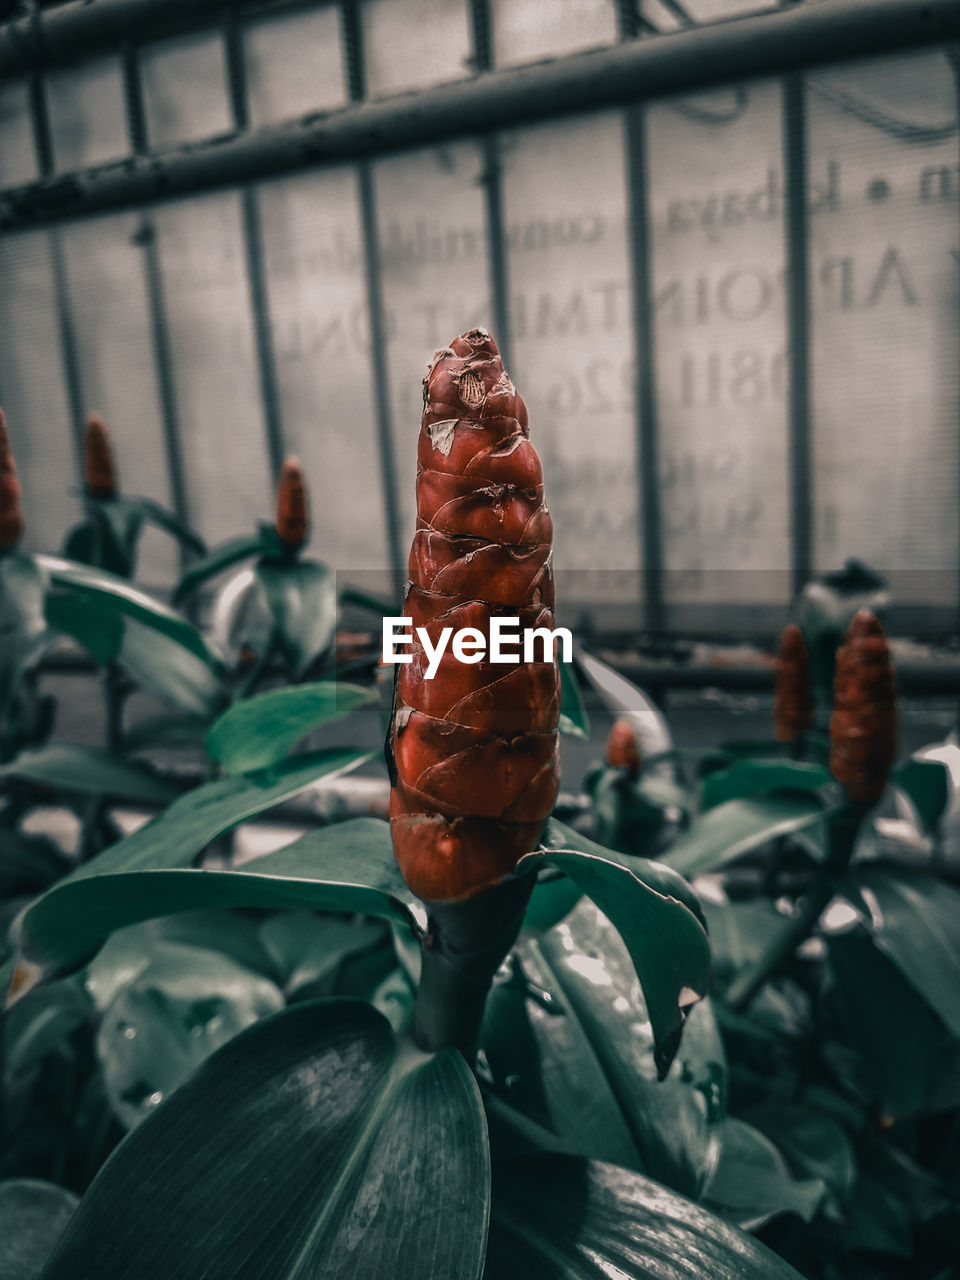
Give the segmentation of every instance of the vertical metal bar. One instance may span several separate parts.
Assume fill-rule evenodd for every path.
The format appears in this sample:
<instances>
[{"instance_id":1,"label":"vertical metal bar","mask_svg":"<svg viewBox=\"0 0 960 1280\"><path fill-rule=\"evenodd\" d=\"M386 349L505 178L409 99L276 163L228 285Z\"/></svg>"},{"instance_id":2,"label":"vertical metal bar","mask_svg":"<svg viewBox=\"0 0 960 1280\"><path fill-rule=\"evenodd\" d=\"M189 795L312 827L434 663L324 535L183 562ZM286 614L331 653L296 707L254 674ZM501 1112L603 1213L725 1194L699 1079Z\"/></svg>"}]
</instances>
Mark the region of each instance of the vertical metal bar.
<instances>
[{"instance_id":1,"label":"vertical metal bar","mask_svg":"<svg viewBox=\"0 0 960 1280\"><path fill-rule=\"evenodd\" d=\"M487 233L488 260L494 333L505 367L510 371L513 360L509 297L508 259L503 207L501 151L499 137L487 134L480 142L483 164L482 175ZM472 39L473 44L472 59L475 70L481 74L492 69L494 63L492 13L489 0L470 0Z\"/></svg>"},{"instance_id":2,"label":"vertical metal bar","mask_svg":"<svg viewBox=\"0 0 960 1280\"><path fill-rule=\"evenodd\" d=\"M244 186L240 192L242 230L246 271L251 301L259 385L269 461L274 485L278 478L286 450L275 356L263 246L262 226L258 193L254 186ZM231 109L234 125L238 132L249 129L249 97L241 27L234 13L229 12L224 29L224 38Z\"/></svg>"},{"instance_id":3,"label":"vertical metal bar","mask_svg":"<svg viewBox=\"0 0 960 1280\"><path fill-rule=\"evenodd\" d=\"M664 628L664 559L659 477L659 449L654 357L646 127L646 108L639 104L624 111L624 126L629 209L629 226L635 365L634 383L638 469L638 529L641 539L641 561L643 568L645 617L646 627L655 632ZM619 39L631 40L646 27L637 10L636 0L616 0Z\"/></svg>"},{"instance_id":4,"label":"vertical metal bar","mask_svg":"<svg viewBox=\"0 0 960 1280\"><path fill-rule=\"evenodd\" d=\"M948 46L945 52L954 78L955 103L958 119L960 119L960 45ZM958 562L956 584L956 629L960 634L960 564ZM957 245L958 265L960 265L960 221L958 221L958 238ZM957 410L960 415L960 381L957 383ZM960 485L960 455L958 455L958 485ZM960 357L955 365L955 370L960 370ZM960 155L958 155L958 173L960 173ZM960 331L956 337L960 346ZM960 428L956 439L960 442ZM960 517L960 503L958 503L958 517ZM960 350L955 346L959 358ZM960 719L960 708L958 708L958 719ZM960 326L960 316L956 321Z\"/></svg>"},{"instance_id":5,"label":"vertical metal bar","mask_svg":"<svg viewBox=\"0 0 960 1280\"><path fill-rule=\"evenodd\" d=\"M160 402L165 451L172 502L177 516L188 524L190 516L167 316L163 290L162 273L154 221L145 213L134 240L142 249L153 358ZM128 137L133 154L143 154L149 146L137 48L129 43L123 49L121 58ZM179 550L181 566L185 565L188 554L181 544Z\"/></svg>"},{"instance_id":6,"label":"vertical metal bar","mask_svg":"<svg viewBox=\"0 0 960 1280\"><path fill-rule=\"evenodd\" d=\"M811 453L809 300L808 263L808 202L805 88L802 73L792 73L782 80L782 123L785 205L786 273L786 329L788 357L788 414L789 462L791 473L791 557L792 587L794 594L808 580L812 567L812 476Z\"/></svg>"},{"instance_id":7,"label":"vertical metal bar","mask_svg":"<svg viewBox=\"0 0 960 1280\"><path fill-rule=\"evenodd\" d=\"M85 403L77 341L64 252L62 231L53 227L47 233L56 312L61 362L68 407L76 466L81 486L84 477L83 444ZM56 169L43 72L35 66L29 78L29 96L32 132L38 171L42 179L51 177Z\"/></svg>"},{"instance_id":8,"label":"vertical metal bar","mask_svg":"<svg viewBox=\"0 0 960 1280\"><path fill-rule=\"evenodd\" d=\"M372 165L364 160L356 166L365 270L372 373L391 577L395 598L401 598L406 578L406 568L400 542L401 535L389 384L389 366L383 298L382 267L378 230L375 190ZM365 96L366 86L361 17L358 0L341 0L340 10L345 76L350 100L358 101Z\"/></svg>"}]
</instances>

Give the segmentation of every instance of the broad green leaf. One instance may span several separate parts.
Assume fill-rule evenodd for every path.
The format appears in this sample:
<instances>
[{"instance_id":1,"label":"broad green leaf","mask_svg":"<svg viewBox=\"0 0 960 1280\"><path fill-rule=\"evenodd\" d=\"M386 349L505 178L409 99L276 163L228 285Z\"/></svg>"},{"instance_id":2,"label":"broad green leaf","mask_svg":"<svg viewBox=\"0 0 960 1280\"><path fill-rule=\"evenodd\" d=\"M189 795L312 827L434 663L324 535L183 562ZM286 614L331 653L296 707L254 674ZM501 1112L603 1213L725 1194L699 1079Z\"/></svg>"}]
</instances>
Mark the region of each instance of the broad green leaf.
<instances>
[{"instance_id":1,"label":"broad green leaf","mask_svg":"<svg viewBox=\"0 0 960 1280\"><path fill-rule=\"evenodd\" d=\"M54 586L76 593L85 599L104 601L122 614L167 635L213 667L218 666L218 661L197 629L179 614L130 584L107 572L47 555L40 555L35 559Z\"/></svg>"},{"instance_id":2,"label":"broad green leaf","mask_svg":"<svg viewBox=\"0 0 960 1280\"><path fill-rule=\"evenodd\" d=\"M66 636L70 636L86 649L97 666L102 668L117 660L123 645L125 619L123 615L99 599L71 593L54 591L47 594L45 605L45 616L50 627Z\"/></svg>"},{"instance_id":3,"label":"broad green leaf","mask_svg":"<svg viewBox=\"0 0 960 1280\"><path fill-rule=\"evenodd\" d=\"M48 786L59 792L105 796L111 799L165 805L176 799L177 791L145 767L130 762L102 748L53 742L42 747L22 752L10 762L0 766L0 778L15 777ZM3 836L0 832L0 850L3 846Z\"/></svg>"},{"instance_id":4,"label":"broad green leaf","mask_svg":"<svg viewBox=\"0 0 960 1280\"><path fill-rule=\"evenodd\" d=\"M283 993L272 981L216 951L167 941L153 947L142 970L117 992L103 1016L96 1038L96 1050L111 1107L126 1129L134 1128L207 1057L255 1021L284 1007Z\"/></svg>"},{"instance_id":5,"label":"broad green leaf","mask_svg":"<svg viewBox=\"0 0 960 1280\"><path fill-rule=\"evenodd\" d=\"M123 641L117 660L134 682L154 694L172 708L184 714L209 718L216 713L226 697L221 678L221 664L210 654L203 659L171 637L132 618L124 619Z\"/></svg>"},{"instance_id":6,"label":"broad green leaf","mask_svg":"<svg viewBox=\"0 0 960 1280\"><path fill-rule=\"evenodd\" d=\"M605 847L639 857L652 857L659 846L666 821L663 802L664 790L659 791L660 800L652 801L649 795L649 784L679 792L673 783L655 776L651 778L628 776L624 770L601 766L585 785L590 795L598 839Z\"/></svg>"},{"instance_id":7,"label":"broad green leaf","mask_svg":"<svg viewBox=\"0 0 960 1280\"><path fill-rule=\"evenodd\" d=\"M263 538L259 532L231 540L212 550L188 569L178 584L173 594L174 603L179 604L202 585L241 561L262 554L264 550Z\"/></svg>"},{"instance_id":8,"label":"broad green leaf","mask_svg":"<svg viewBox=\"0 0 960 1280\"><path fill-rule=\"evenodd\" d=\"M580 671L614 717L624 717L630 720L636 730L642 758L646 759L670 751L674 745L666 719L649 696L607 664L584 652L577 651L577 660Z\"/></svg>"},{"instance_id":9,"label":"broad green leaf","mask_svg":"<svg viewBox=\"0 0 960 1280\"><path fill-rule=\"evenodd\" d=\"M522 858L516 870L521 873L544 861L559 868L588 894L619 930L630 952L644 995L654 1035L657 1069L664 1076L677 1050L686 1011L708 991L710 950L695 894L680 876L658 863L628 857L603 848L552 819L546 829L542 850Z\"/></svg>"},{"instance_id":10,"label":"broad green leaf","mask_svg":"<svg viewBox=\"0 0 960 1280\"><path fill-rule=\"evenodd\" d=\"M728 979L756 964L773 939L783 931L787 918L777 910L773 902L765 897L746 901L730 901L719 905L706 901L703 907L709 931L714 970L717 975Z\"/></svg>"},{"instance_id":11,"label":"broad green leaf","mask_svg":"<svg viewBox=\"0 0 960 1280\"><path fill-rule=\"evenodd\" d=\"M938 760L911 757L895 767L892 776L893 780L907 795L915 807L925 833L934 831L946 808L950 797L950 776L946 765Z\"/></svg>"},{"instance_id":12,"label":"broad green leaf","mask_svg":"<svg viewBox=\"0 0 960 1280\"><path fill-rule=\"evenodd\" d=\"M45 1273L45 1280L132 1280L206 1280L213 1276L297 1280L320 1275L331 1280L386 1276L400 1280L480 1280L488 1216L489 1161L483 1112L475 1082L462 1057L452 1050L429 1056L396 1038L385 1019L367 1004L344 999L297 1005L249 1028L205 1061L183 1086L157 1107L117 1149L89 1189Z\"/></svg>"},{"instance_id":13,"label":"broad green leaf","mask_svg":"<svg viewBox=\"0 0 960 1280\"><path fill-rule=\"evenodd\" d=\"M44 580L36 565L35 558L17 550L0 552L0 717L4 714L9 700L15 692L21 673L31 658L36 657L46 634L46 626L43 609L44 599Z\"/></svg>"},{"instance_id":14,"label":"broad green leaf","mask_svg":"<svg viewBox=\"0 0 960 1280\"><path fill-rule=\"evenodd\" d=\"M575 667L573 663L560 661L559 666L561 689L561 698L559 730L563 733L589 740L591 732L589 717L581 695Z\"/></svg>"},{"instance_id":15,"label":"broad green leaf","mask_svg":"<svg viewBox=\"0 0 960 1280\"><path fill-rule=\"evenodd\" d=\"M704 1201L707 1206L745 1230L757 1230L779 1214L792 1213L809 1223L826 1195L827 1185L819 1179L796 1180L792 1175L782 1155L770 1140L755 1128L741 1120L728 1116L722 1128L722 1144L719 1163L704 1192Z\"/></svg>"},{"instance_id":16,"label":"broad green leaf","mask_svg":"<svg viewBox=\"0 0 960 1280\"><path fill-rule=\"evenodd\" d=\"M31 833L0 826L0 899L8 899L19 892L37 893L71 869L72 864L48 836Z\"/></svg>"},{"instance_id":17,"label":"broad green leaf","mask_svg":"<svg viewBox=\"0 0 960 1280\"><path fill-rule=\"evenodd\" d=\"M823 821L830 812L811 794L761 796L727 801L697 818L664 855L670 867L688 877L715 869L779 836L796 833Z\"/></svg>"},{"instance_id":18,"label":"broad green leaf","mask_svg":"<svg viewBox=\"0 0 960 1280\"><path fill-rule=\"evenodd\" d=\"M527 1157L495 1170L493 1205L485 1280L598 1280L602 1276L625 1280L749 1280L799 1280L798 1273L770 1250L713 1214L635 1172L608 1164L557 1155Z\"/></svg>"},{"instance_id":19,"label":"broad green leaf","mask_svg":"<svg viewBox=\"0 0 960 1280\"><path fill-rule=\"evenodd\" d=\"M59 1238L71 1218L78 1203L77 1196L57 1185L29 1178L17 1178L0 1181L0 1275L5 1280L40 1280L43 1269Z\"/></svg>"},{"instance_id":20,"label":"broad green leaf","mask_svg":"<svg viewBox=\"0 0 960 1280\"><path fill-rule=\"evenodd\" d=\"M392 951L389 932L380 921L355 917L349 920L319 915L312 911L283 912L271 916L260 926L260 936L276 970L278 982L288 1000L357 993L344 991L337 983L346 978L355 961L359 963L364 955L386 946Z\"/></svg>"},{"instance_id":21,"label":"broad green leaf","mask_svg":"<svg viewBox=\"0 0 960 1280\"><path fill-rule=\"evenodd\" d=\"M785 1103L779 1099L750 1109L748 1113L751 1123L770 1139L787 1160L794 1173L799 1176L820 1181L843 1203L847 1200L857 1179L858 1171L852 1142L843 1127L835 1120L807 1102Z\"/></svg>"},{"instance_id":22,"label":"broad green leaf","mask_svg":"<svg viewBox=\"0 0 960 1280\"><path fill-rule=\"evenodd\" d=\"M308 733L322 724L331 723L350 714L359 707L378 703L377 692L338 682L316 682L309 684L279 688L236 703L220 716L210 728L206 742L208 756L230 773L242 773L272 765L280 760Z\"/></svg>"},{"instance_id":23,"label":"broad green leaf","mask_svg":"<svg viewBox=\"0 0 960 1280\"><path fill-rule=\"evenodd\" d=\"M177 868L172 856L187 863L193 844L165 849L169 869L121 870L124 860L133 867L144 859L142 846L128 848L125 859L118 856L135 838L130 836L42 895L27 911L22 921L21 952L23 959L47 973L68 969L86 959L105 938L117 929L159 916L205 908L239 907L317 909L372 915L411 924L410 897L396 867L387 823L374 819L357 819L311 833L278 851L230 870ZM108 858L110 869L97 870L97 864Z\"/></svg>"},{"instance_id":24,"label":"broad green leaf","mask_svg":"<svg viewBox=\"0 0 960 1280\"><path fill-rule=\"evenodd\" d=\"M314 561L295 560L289 563L264 559L257 564L255 574L275 622L279 641L297 677L301 677L314 662L325 655L333 643L337 620L337 595L334 575L326 566Z\"/></svg>"},{"instance_id":25,"label":"broad green leaf","mask_svg":"<svg viewBox=\"0 0 960 1280\"><path fill-rule=\"evenodd\" d=\"M797 761L753 759L737 761L728 768L711 772L704 780L701 793L701 808L704 812L730 800L744 798L776 791L801 791L814 792L832 783L833 779L828 770L819 765Z\"/></svg>"},{"instance_id":26,"label":"broad green leaf","mask_svg":"<svg viewBox=\"0 0 960 1280\"><path fill-rule=\"evenodd\" d=\"M129 752L151 747L202 744L209 726L209 718L204 715L179 712L171 712L139 720L124 733L123 742L124 749Z\"/></svg>"},{"instance_id":27,"label":"broad green leaf","mask_svg":"<svg viewBox=\"0 0 960 1280\"><path fill-rule=\"evenodd\" d=\"M154 500L146 497L121 495L115 500L121 502L147 522L151 523L173 537L177 542L187 547L196 555L201 556L206 553L205 543L194 531L173 513Z\"/></svg>"},{"instance_id":28,"label":"broad green leaf","mask_svg":"<svg viewBox=\"0 0 960 1280\"><path fill-rule=\"evenodd\" d=\"M575 1154L625 1164L687 1194L697 1195L718 1156L718 1126L723 1114L726 1075L723 1049L708 1001L693 1008L686 1022L680 1051L664 1081L658 1083L652 1030L631 958L618 932L591 901L582 901L561 925L541 937L522 943L512 955L510 973L498 975L489 999L480 1041L488 1088L505 1104L557 1136L563 1148Z\"/></svg>"},{"instance_id":29,"label":"broad green leaf","mask_svg":"<svg viewBox=\"0 0 960 1280\"><path fill-rule=\"evenodd\" d=\"M948 1036L943 1026L900 970L873 942L862 929L826 936L830 966L841 1000L847 1039L858 1049L867 1078L873 1084L886 1116L897 1119L914 1114L929 1104L937 1079L948 1060Z\"/></svg>"},{"instance_id":30,"label":"broad green leaf","mask_svg":"<svg viewBox=\"0 0 960 1280\"><path fill-rule=\"evenodd\" d=\"M566 916L583 896L583 892L577 884L559 871L551 868L539 875L526 910L523 927L526 932L537 933L550 929Z\"/></svg>"},{"instance_id":31,"label":"broad green leaf","mask_svg":"<svg viewBox=\"0 0 960 1280\"><path fill-rule=\"evenodd\" d=\"M874 894L882 918L874 927L875 942L939 1016L954 1035L960 1038L960 892L932 876L867 869L858 876L861 886Z\"/></svg>"},{"instance_id":32,"label":"broad green leaf","mask_svg":"<svg viewBox=\"0 0 960 1280\"><path fill-rule=\"evenodd\" d=\"M4 1072L9 1081L37 1067L49 1052L62 1048L69 1035L88 1022L91 1014L91 1005L75 977L30 991L4 1015Z\"/></svg>"}]
</instances>

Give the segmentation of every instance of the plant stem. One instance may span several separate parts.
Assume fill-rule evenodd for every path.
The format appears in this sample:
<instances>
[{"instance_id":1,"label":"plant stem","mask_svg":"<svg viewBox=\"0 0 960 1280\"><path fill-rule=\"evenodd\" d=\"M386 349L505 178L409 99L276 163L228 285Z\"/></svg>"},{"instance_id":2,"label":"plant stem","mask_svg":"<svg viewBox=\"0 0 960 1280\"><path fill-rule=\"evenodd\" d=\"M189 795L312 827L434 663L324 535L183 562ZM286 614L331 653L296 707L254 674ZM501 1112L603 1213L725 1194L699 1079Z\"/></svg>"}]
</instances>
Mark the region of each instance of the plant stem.
<instances>
[{"instance_id":1,"label":"plant stem","mask_svg":"<svg viewBox=\"0 0 960 1280\"><path fill-rule=\"evenodd\" d=\"M836 875L845 869L850 860L862 820L867 810L864 806L848 804L838 811L829 821L827 858L797 913L771 941L755 964L738 977L727 991L726 1002L736 1012L744 1012L763 987L784 968L799 947L812 934L822 913L836 893Z\"/></svg>"},{"instance_id":2,"label":"plant stem","mask_svg":"<svg viewBox=\"0 0 960 1280\"><path fill-rule=\"evenodd\" d=\"M414 1010L413 1036L422 1048L433 1052L450 1046L459 1050L471 1066L474 1062L485 1003L495 972L517 938L536 877L531 874L507 880L485 892L461 902L430 904L428 929L421 942L422 970Z\"/></svg>"}]
</instances>

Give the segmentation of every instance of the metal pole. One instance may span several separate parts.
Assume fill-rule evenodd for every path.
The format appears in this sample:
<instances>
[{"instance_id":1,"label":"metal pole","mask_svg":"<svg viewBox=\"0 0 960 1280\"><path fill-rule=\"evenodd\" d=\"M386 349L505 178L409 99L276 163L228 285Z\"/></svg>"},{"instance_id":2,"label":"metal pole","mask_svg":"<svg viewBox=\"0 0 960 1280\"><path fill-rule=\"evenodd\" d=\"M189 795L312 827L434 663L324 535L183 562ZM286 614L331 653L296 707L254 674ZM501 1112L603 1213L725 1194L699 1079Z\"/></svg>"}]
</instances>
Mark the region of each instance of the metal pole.
<instances>
[{"instance_id":1,"label":"metal pole","mask_svg":"<svg viewBox=\"0 0 960 1280\"><path fill-rule=\"evenodd\" d=\"M168 324L163 289L162 272L154 222L146 214L134 237L143 252L143 266L148 305L153 359L159 395L165 452L172 501L176 515L188 524L190 515ZM134 156L145 155L148 145L146 121L137 47L126 44L121 58L128 136ZM187 564L188 552L178 543L181 568Z\"/></svg>"},{"instance_id":2,"label":"metal pole","mask_svg":"<svg viewBox=\"0 0 960 1280\"><path fill-rule=\"evenodd\" d=\"M366 282L371 364L390 570L394 597L400 601L407 575L400 543L401 537L389 385L389 362L384 314L382 272L373 171L369 162L360 162L356 168ZM358 0L341 0L341 31L348 91L352 100L359 101L365 95L366 85L362 28Z\"/></svg>"},{"instance_id":3,"label":"metal pole","mask_svg":"<svg viewBox=\"0 0 960 1280\"><path fill-rule=\"evenodd\" d=\"M262 227L258 193L254 187L246 186L240 192L242 228L246 273L250 291L259 383L267 448L273 483L277 482L286 450L284 435L263 249ZM230 102L234 125L238 132L249 130L249 99L241 28L232 12L228 16L224 31Z\"/></svg>"},{"instance_id":4,"label":"metal pole","mask_svg":"<svg viewBox=\"0 0 960 1280\"><path fill-rule=\"evenodd\" d=\"M482 179L484 195L491 297L491 310L494 333L505 368L509 371L513 366L512 338L509 299L508 260L503 205L502 164L499 138L487 134L481 140L483 164ZM488 73L494 65L492 17L489 0L471 0L473 47L473 63L477 73Z\"/></svg>"},{"instance_id":5,"label":"metal pole","mask_svg":"<svg viewBox=\"0 0 960 1280\"><path fill-rule=\"evenodd\" d=\"M613 46L527 67L497 71L390 99L354 102L345 108L233 137L179 147L168 152L114 163L0 193L0 227L24 226L109 208L122 208L322 165L347 162L588 111L594 111L741 80L954 41L960 38L960 7L955 0L927 0L921 5L895 0L832 0L824 4L800 5Z\"/></svg>"},{"instance_id":6,"label":"metal pole","mask_svg":"<svg viewBox=\"0 0 960 1280\"><path fill-rule=\"evenodd\" d=\"M791 486L791 552L792 588L794 595L809 578L812 567L812 523L813 481L811 459L809 280L808 275L808 194L805 91L802 74L792 74L784 78L782 86L782 124L785 198L786 278L786 327L788 358L788 431Z\"/></svg>"}]
</instances>

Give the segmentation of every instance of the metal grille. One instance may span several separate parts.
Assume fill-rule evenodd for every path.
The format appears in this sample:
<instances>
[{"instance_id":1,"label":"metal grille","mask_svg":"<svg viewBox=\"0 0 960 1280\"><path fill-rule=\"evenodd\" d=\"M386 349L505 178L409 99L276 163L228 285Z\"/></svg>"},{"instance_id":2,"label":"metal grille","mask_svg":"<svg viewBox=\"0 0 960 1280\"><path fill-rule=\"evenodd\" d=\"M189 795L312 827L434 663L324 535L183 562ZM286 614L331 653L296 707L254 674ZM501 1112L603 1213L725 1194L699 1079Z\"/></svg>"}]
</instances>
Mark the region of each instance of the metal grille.
<instances>
[{"instance_id":1,"label":"metal grille","mask_svg":"<svg viewBox=\"0 0 960 1280\"><path fill-rule=\"evenodd\" d=\"M215 539L268 511L271 484L288 449L306 452L319 497L315 547L346 575L382 568L399 591L413 491L403 449L416 423L415 378L433 327L487 323L548 431L545 456L571 602L603 627L753 633L777 626L790 592L849 548L892 574L903 607L897 624L915 631L955 629L959 546L957 247L928 276L942 280L927 344L938 348L917 372L937 406L917 459L897 455L922 397L904 396L902 442L870 434L869 359L843 405L844 379L829 368L841 313L855 318L863 344L876 340L861 314L896 298L908 310L919 289L901 250L881 226L869 265L831 247L824 217L844 157L831 120L844 111L888 148L917 146L913 204L956 247L960 182L956 100L913 103L926 72L910 72L903 111L844 86L855 58L894 78L913 50L955 71L960 9L952 0L738 4L716 0L580 0L562 21L536 23L538 7L499 0L341 0L340 4L239 3L203 7L183 0L92 0L88 4L6 5L0 36L0 327L0 394L36 445L23 468L40 538L70 520L70 506L57 500L88 409L122 383L127 424L112 419L125 467ZM747 149L762 133L777 155L769 177L741 191L720 181L725 147ZM783 349L711 347L704 336L726 323L781 326ZM889 491L910 509L876 513L861 489L879 469L919 468L917 484ZM613 250L596 250L588 217L564 211L567 194L591 186ZM856 419L858 448L888 455L872 467L844 454L837 411ZM865 170L857 192L865 221L896 185ZM303 33L294 67L277 36L293 22ZM114 272L124 302L110 331L111 296L95 297ZM160 586L176 571L158 549L147 568ZM726 434L738 411L748 423L737 459ZM701 165L703 195L684 185L687 164ZM99 122L88 137L75 123L86 110ZM323 377L306 376L313 352L323 356ZM769 395L769 451L758 398ZM276 118L291 101L309 114ZM895 544L881 537L885 519L897 528ZM138 332L143 364L127 357ZM187 84L196 109L180 110ZM316 397L316 429L304 428Z\"/></svg>"}]
</instances>

